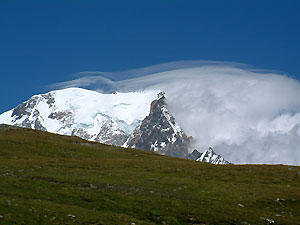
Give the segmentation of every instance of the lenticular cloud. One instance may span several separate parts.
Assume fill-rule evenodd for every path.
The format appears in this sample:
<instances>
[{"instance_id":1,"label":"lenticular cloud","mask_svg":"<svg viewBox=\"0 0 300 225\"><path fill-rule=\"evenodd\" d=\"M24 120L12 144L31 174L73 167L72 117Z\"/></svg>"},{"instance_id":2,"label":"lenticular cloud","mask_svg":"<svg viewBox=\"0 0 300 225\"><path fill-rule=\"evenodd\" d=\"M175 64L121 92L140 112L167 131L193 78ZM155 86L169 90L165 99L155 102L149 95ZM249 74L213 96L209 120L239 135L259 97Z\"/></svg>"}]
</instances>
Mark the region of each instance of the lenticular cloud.
<instances>
[{"instance_id":1,"label":"lenticular cloud","mask_svg":"<svg viewBox=\"0 0 300 225\"><path fill-rule=\"evenodd\" d=\"M165 91L168 99L168 105L171 112L187 134L194 137L194 147L201 151L210 146L219 154L233 163L275 163L300 165L300 83L296 80L271 71L261 71L239 64L215 62L184 62L164 64L158 66L123 72L107 74L89 73L74 80L61 83L54 86L61 88L75 86L106 92L118 91L122 92L146 90Z\"/></svg>"}]
</instances>

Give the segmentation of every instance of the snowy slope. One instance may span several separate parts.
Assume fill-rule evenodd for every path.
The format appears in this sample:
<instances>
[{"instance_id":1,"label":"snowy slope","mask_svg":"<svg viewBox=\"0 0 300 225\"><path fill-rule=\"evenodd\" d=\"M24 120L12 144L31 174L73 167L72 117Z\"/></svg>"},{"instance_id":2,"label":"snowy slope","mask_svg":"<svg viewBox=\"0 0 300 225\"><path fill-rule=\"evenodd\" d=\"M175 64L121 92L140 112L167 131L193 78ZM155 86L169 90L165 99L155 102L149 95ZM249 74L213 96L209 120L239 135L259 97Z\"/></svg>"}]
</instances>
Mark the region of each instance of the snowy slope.
<instances>
[{"instance_id":1,"label":"snowy slope","mask_svg":"<svg viewBox=\"0 0 300 225\"><path fill-rule=\"evenodd\" d=\"M21 104L14 109L0 115L0 123L3 123L47 131L62 134L69 135L74 134L89 140L94 140L106 143L115 143L109 138L113 135L124 138L133 132L135 128L148 113L150 104L158 92L154 91L127 93L105 94L79 88L69 88L63 90L53 91L46 94L36 95L32 97L27 101ZM109 133L103 133L106 128ZM102 131L102 135L98 134Z\"/></svg>"}]
</instances>

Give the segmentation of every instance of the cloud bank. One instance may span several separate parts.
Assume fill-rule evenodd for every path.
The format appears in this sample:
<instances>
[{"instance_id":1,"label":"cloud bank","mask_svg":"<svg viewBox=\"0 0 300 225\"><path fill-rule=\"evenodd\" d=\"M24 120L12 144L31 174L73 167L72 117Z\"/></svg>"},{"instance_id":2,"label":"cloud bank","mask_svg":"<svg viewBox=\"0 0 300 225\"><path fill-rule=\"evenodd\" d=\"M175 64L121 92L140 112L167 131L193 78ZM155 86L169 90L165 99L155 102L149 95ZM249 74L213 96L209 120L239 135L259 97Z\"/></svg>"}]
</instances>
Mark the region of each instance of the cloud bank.
<instances>
[{"instance_id":1,"label":"cloud bank","mask_svg":"<svg viewBox=\"0 0 300 225\"><path fill-rule=\"evenodd\" d=\"M170 111L188 135L194 136L195 142L194 147L201 151L211 146L226 159L234 163L274 163L300 165L300 85L298 81L273 71L258 70L249 66L235 63L194 61L163 64L156 66L116 73L105 73L89 72L77 74L77 79L53 85L52 88L80 87L95 90L106 93L118 91L123 92L147 90L162 90L166 92Z\"/></svg>"}]
</instances>

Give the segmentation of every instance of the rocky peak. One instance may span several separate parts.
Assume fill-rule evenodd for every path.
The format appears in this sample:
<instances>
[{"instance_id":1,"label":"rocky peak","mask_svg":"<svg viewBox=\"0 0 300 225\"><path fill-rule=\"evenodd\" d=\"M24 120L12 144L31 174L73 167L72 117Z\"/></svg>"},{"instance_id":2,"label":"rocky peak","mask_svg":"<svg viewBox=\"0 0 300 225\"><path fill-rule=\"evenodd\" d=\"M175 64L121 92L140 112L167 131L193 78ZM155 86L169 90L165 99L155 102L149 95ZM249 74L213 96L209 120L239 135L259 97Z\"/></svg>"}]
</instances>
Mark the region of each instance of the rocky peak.
<instances>
[{"instance_id":1,"label":"rocky peak","mask_svg":"<svg viewBox=\"0 0 300 225\"><path fill-rule=\"evenodd\" d=\"M202 153L201 153L196 150L194 150L190 155L189 153L189 158L200 162L208 162L214 164L231 164L231 163L227 161L221 156L215 153L213 149L210 146L207 150Z\"/></svg>"},{"instance_id":2,"label":"rocky peak","mask_svg":"<svg viewBox=\"0 0 300 225\"><path fill-rule=\"evenodd\" d=\"M201 157L201 154L203 153L201 153L195 149L194 151L193 149L193 152L189 154L188 158L192 160L196 160Z\"/></svg>"},{"instance_id":3,"label":"rocky peak","mask_svg":"<svg viewBox=\"0 0 300 225\"><path fill-rule=\"evenodd\" d=\"M188 154L188 149L190 142L190 140L177 123L174 118L167 109L167 105L165 101L166 97L164 92L160 92L155 100L151 103L149 115L143 120L141 124L134 132L127 142L128 147L136 148L148 151L153 151L158 153L176 157L186 157Z\"/></svg>"},{"instance_id":4,"label":"rocky peak","mask_svg":"<svg viewBox=\"0 0 300 225\"><path fill-rule=\"evenodd\" d=\"M150 114L153 113L155 112L153 111L158 111L156 110L162 107L162 106L166 107L165 98L166 100L165 93L166 92L160 92L157 94L157 98L151 102L150 107Z\"/></svg>"}]
</instances>

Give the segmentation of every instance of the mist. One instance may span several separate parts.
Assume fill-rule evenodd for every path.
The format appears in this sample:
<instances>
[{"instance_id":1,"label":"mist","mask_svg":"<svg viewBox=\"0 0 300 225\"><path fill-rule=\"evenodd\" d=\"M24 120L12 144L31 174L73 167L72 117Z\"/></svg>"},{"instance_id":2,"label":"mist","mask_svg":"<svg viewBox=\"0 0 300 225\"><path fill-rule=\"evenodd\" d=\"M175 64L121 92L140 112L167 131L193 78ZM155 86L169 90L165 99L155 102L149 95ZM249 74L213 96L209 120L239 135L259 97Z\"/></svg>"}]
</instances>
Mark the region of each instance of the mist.
<instances>
[{"instance_id":1,"label":"mist","mask_svg":"<svg viewBox=\"0 0 300 225\"><path fill-rule=\"evenodd\" d=\"M300 83L296 80L275 71L259 70L250 66L238 63L194 61L169 63L140 69L114 73L90 72L77 74L75 79L50 86L54 89L72 87L81 87L105 93L149 90L166 91L167 103L170 111L188 136L194 136L194 145L190 150L197 149L202 152L210 146L219 154L229 161L238 164L250 163L259 164L263 163L300 165Z\"/></svg>"}]
</instances>

